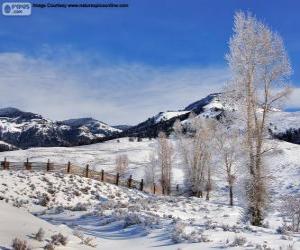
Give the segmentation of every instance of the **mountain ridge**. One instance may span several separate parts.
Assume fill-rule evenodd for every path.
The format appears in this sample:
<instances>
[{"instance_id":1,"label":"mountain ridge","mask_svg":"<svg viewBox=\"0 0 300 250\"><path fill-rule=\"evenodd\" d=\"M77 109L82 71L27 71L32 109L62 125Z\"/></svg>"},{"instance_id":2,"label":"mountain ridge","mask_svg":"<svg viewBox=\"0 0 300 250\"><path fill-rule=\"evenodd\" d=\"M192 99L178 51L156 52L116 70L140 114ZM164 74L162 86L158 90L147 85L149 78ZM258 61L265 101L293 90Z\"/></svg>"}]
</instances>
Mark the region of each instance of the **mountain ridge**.
<instances>
[{"instance_id":1,"label":"mountain ridge","mask_svg":"<svg viewBox=\"0 0 300 250\"><path fill-rule=\"evenodd\" d=\"M134 126L121 125L111 126L103 122L90 117L77 118L60 121L52 121L34 113L22 111L16 108L10 107L0 109L0 141L4 142L3 147L10 150L18 148L25 149L31 147L49 147L66 146L66 147L83 145L106 141L111 139L123 137L147 137L152 138L157 136L160 131L164 131L168 134L172 133L174 123L177 119L183 122L187 120L192 112L196 115L208 118L212 118L219 119L227 109L221 99L221 93L213 93L203 98L188 105L182 110L178 110L161 112ZM272 113L271 121L268 125L270 134L275 138L298 144L300 144L300 112L286 112L277 110Z\"/></svg>"},{"instance_id":2,"label":"mountain ridge","mask_svg":"<svg viewBox=\"0 0 300 250\"><path fill-rule=\"evenodd\" d=\"M9 144L16 148L25 149L31 147L41 147L64 146L75 146L89 144L93 143L95 139L100 139L122 131L112 127L107 124L91 118L82 118L63 121L54 121L45 118L37 114L20 110L20 109L9 107L0 109L0 140Z\"/></svg>"}]
</instances>

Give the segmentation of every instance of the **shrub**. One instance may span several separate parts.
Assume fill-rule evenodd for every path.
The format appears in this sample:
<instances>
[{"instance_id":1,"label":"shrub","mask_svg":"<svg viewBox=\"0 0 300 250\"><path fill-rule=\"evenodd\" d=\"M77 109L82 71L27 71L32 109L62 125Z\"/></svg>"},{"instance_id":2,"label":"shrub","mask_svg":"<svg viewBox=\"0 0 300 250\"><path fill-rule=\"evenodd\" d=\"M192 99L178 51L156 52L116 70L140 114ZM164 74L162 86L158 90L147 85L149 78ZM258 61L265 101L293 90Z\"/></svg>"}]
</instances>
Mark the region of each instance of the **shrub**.
<instances>
[{"instance_id":1,"label":"shrub","mask_svg":"<svg viewBox=\"0 0 300 250\"><path fill-rule=\"evenodd\" d=\"M47 206L50 200L49 196L45 193L44 193L38 197L38 200L37 205L39 205L45 207Z\"/></svg>"},{"instance_id":2,"label":"shrub","mask_svg":"<svg viewBox=\"0 0 300 250\"><path fill-rule=\"evenodd\" d=\"M43 241L45 234L45 232L41 227L35 235L34 238L39 241Z\"/></svg>"},{"instance_id":3,"label":"shrub","mask_svg":"<svg viewBox=\"0 0 300 250\"><path fill-rule=\"evenodd\" d=\"M49 244L45 245L44 249L47 250L54 250L55 248L53 244L51 243L47 243Z\"/></svg>"},{"instance_id":4,"label":"shrub","mask_svg":"<svg viewBox=\"0 0 300 250\"><path fill-rule=\"evenodd\" d=\"M78 231L74 231L73 234L73 235L77 237L81 240L81 244L92 247L96 247L98 245L94 242L94 238L90 237L86 237L85 239L84 234Z\"/></svg>"},{"instance_id":5,"label":"shrub","mask_svg":"<svg viewBox=\"0 0 300 250\"><path fill-rule=\"evenodd\" d=\"M58 245L56 246L61 245L66 246L67 244L67 237L62 235L61 233L57 233L59 234L52 235L51 238L51 243L54 245Z\"/></svg>"},{"instance_id":6,"label":"shrub","mask_svg":"<svg viewBox=\"0 0 300 250\"><path fill-rule=\"evenodd\" d=\"M14 238L16 239L13 239L12 245L12 249L15 250L31 250L31 248L28 244L26 240L22 240L18 238Z\"/></svg>"},{"instance_id":7,"label":"shrub","mask_svg":"<svg viewBox=\"0 0 300 250\"><path fill-rule=\"evenodd\" d=\"M197 229L191 230L193 231L187 230L186 229L190 226L187 224L179 221L175 224L172 236L172 240L176 243L187 242L195 243L202 242L208 242L210 241L206 235L204 235L202 230Z\"/></svg>"},{"instance_id":8,"label":"shrub","mask_svg":"<svg viewBox=\"0 0 300 250\"><path fill-rule=\"evenodd\" d=\"M239 246L243 246L247 243L247 239L246 238L242 236L238 236L236 235L233 241L230 245L230 246L234 247Z\"/></svg>"},{"instance_id":9,"label":"shrub","mask_svg":"<svg viewBox=\"0 0 300 250\"><path fill-rule=\"evenodd\" d=\"M70 210L75 211L87 211L87 208L88 204L82 203L80 202L78 203Z\"/></svg>"},{"instance_id":10,"label":"shrub","mask_svg":"<svg viewBox=\"0 0 300 250\"><path fill-rule=\"evenodd\" d=\"M139 215L132 213L130 214L128 214L124 219L124 228L126 228L133 225L141 224L141 221Z\"/></svg>"}]
</instances>

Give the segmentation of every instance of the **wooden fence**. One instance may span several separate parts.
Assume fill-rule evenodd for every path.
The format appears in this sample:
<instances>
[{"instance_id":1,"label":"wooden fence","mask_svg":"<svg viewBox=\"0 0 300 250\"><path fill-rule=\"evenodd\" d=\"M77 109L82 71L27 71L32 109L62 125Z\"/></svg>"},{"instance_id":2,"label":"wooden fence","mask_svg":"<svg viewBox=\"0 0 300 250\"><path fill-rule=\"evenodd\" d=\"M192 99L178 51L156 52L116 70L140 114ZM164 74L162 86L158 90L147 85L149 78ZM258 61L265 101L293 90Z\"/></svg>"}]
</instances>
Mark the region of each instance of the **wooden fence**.
<instances>
[{"instance_id":1,"label":"wooden fence","mask_svg":"<svg viewBox=\"0 0 300 250\"><path fill-rule=\"evenodd\" d=\"M162 194L162 190L161 186L154 183L150 185L146 185L144 182L144 179L138 180L133 179L132 174L127 178L125 178L118 173L115 174L106 172L102 169L101 171L97 171L90 168L89 163L82 167L75 165L70 162L64 164L54 163L49 160L46 162L31 162L28 158L23 162L14 162L8 161L5 157L4 161L1 161L1 170L7 170L20 171L22 170L35 171L54 172L66 174L72 174L84 177L89 178L103 182L135 189L149 193L158 194L158 195ZM179 195L183 194L180 189L178 185L173 185L170 191L173 195Z\"/></svg>"}]
</instances>

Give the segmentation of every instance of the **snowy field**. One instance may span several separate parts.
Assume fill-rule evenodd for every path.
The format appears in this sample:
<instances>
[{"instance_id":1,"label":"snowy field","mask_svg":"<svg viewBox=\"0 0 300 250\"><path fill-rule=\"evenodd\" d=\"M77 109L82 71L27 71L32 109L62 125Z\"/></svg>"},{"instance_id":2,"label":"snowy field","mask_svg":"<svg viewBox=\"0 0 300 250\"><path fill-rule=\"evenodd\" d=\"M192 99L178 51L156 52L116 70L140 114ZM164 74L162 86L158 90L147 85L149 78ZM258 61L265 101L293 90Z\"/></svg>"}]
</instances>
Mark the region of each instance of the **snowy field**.
<instances>
[{"instance_id":1,"label":"snowy field","mask_svg":"<svg viewBox=\"0 0 300 250\"><path fill-rule=\"evenodd\" d=\"M11 241L16 236L27 240L33 247L40 247L46 244L52 234L60 232L68 238L68 245L60 249L87 249L76 235L80 232L85 234L85 238L91 237L97 249L111 249L111 247L129 249L220 249L224 247L235 250L235 238L244 239L239 249L259 249L256 245L265 245L278 249L292 243L296 247L300 247L299 236L293 235L284 237L276 232L276 228L280 225L280 217L273 217L274 222L270 224L270 228L257 228L241 223L240 218L242 210L237 206L232 208L215 200L209 202L196 198L174 197L159 197L145 194L135 190L130 190L75 176L65 176L58 174L31 173L25 172L15 173L7 171L1 171L1 214L0 219L1 225L9 224L9 227L1 227L0 235L1 247L8 248ZM41 227L47 232L43 241L37 242L33 236ZM37 215L38 219L25 212L24 208Z\"/></svg>"},{"instance_id":2,"label":"snowy field","mask_svg":"<svg viewBox=\"0 0 300 250\"><path fill-rule=\"evenodd\" d=\"M91 168L100 171L103 169L108 172L114 172L116 156L118 155L127 154L129 161L129 168L127 173L128 177L131 173L134 179L139 179L143 178L145 165L149 163L149 156L155 149L157 141L145 139L141 142L136 142L138 141L131 142L126 138L120 138L122 139L108 141L103 143L99 143L90 145L74 147L62 147L40 148L33 148L25 150L12 151L4 152L0 152L0 159L4 159L5 156L8 161L25 162L27 157L31 162L45 162L49 159L51 162L60 163L67 163L69 160L72 164L84 167L89 164ZM174 171L174 177L180 184L183 174L176 164Z\"/></svg>"},{"instance_id":3,"label":"snowy field","mask_svg":"<svg viewBox=\"0 0 300 250\"><path fill-rule=\"evenodd\" d=\"M280 249L285 250L300 249L300 234L290 234L284 235L277 232L278 227L282 225L282 218L278 209L281 195L288 193L291 194L300 192L300 146L284 142L274 141L274 150L268 154L266 160L270 166L271 173L275 181L271 185L272 197L269 215L266 219L266 227L260 228L251 226L242 222L242 208L238 205L232 208L227 205L228 201L224 182L217 179L215 184L218 188L211 193L212 199L208 202L203 199L180 197L160 197L125 188L119 187L76 176L51 173L31 172L26 171L20 172L0 171L0 249L10 249L12 239L16 237L27 240L34 249L40 249L50 242L54 234L61 233L68 238L67 246L59 246L55 249L152 249L181 250L232 249ZM1 153L1 157L6 157L12 161L23 161L27 157L33 161L45 161L48 157L51 161L62 162L70 161L83 165L88 163L95 167L109 169L113 168L116 154L128 154L130 162L130 173L142 176L142 169L149 160L148 155L155 146L155 141L130 142L125 137L121 142L113 141L87 146L68 148L38 148L26 150ZM42 227L46 233L42 241L34 240L34 234ZM86 242L92 242L93 248L88 246Z\"/></svg>"}]
</instances>

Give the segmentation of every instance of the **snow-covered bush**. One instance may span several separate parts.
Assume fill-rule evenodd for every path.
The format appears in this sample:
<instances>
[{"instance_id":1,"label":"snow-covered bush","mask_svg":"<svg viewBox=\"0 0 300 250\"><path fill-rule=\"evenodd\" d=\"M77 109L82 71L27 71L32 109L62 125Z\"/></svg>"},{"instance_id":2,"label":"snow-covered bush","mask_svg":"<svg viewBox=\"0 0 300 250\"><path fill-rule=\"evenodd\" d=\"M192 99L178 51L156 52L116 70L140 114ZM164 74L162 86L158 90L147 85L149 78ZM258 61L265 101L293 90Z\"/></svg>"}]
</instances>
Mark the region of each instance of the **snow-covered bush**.
<instances>
[{"instance_id":1,"label":"snow-covered bush","mask_svg":"<svg viewBox=\"0 0 300 250\"><path fill-rule=\"evenodd\" d=\"M45 193L41 194L38 196L37 206L38 205L45 207L47 206L50 200L49 196Z\"/></svg>"},{"instance_id":2,"label":"snow-covered bush","mask_svg":"<svg viewBox=\"0 0 300 250\"><path fill-rule=\"evenodd\" d=\"M14 238L12 244L12 249L15 250L30 250L32 249L28 244L26 240L22 240L18 238Z\"/></svg>"},{"instance_id":3,"label":"snow-covered bush","mask_svg":"<svg viewBox=\"0 0 300 250\"><path fill-rule=\"evenodd\" d=\"M230 245L232 247L243 246L247 243L247 239L246 238L242 236L236 235L233 241Z\"/></svg>"},{"instance_id":4,"label":"snow-covered bush","mask_svg":"<svg viewBox=\"0 0 300 250\"><path fill-rule=\"evenodd\" d=\"M39 241L43 241L45 234L45 230L44 232L43 228L40 228L36 234L34 236L35 239Z\"/></svg>"},{"instance_id":5,"label":"snow-covered bush","mask_svg":"<svg viewBox=\"0 0 300 250\"><path fill-rule=\"evenodd\" d=\"M201 242L208 242L210 241L206 235L205 234L204 235L202 230L193 228L191 227L186 223L179 221L177 221L174 227L174 229L172 235L172 239L175 243L188 242L194 243Z\"/></svg>"},{"instance_id":6,"label":"snow-covered bush","mask_svg":"<svg viewBox=\"0 0 300 250\"><path fill-rule=\"evenodd\" d=\"M56 234L51 236L51 242L52 244L57 246L61 245L66 246L67 244L67 237L65 236L60 233Z\"/></svg>"},{"instance_id":7,"label":"snow-covered bush","mask_svg":"<svg viewBox=\"0 0 300 250\"><path fill-rule=\"evenodd\" d=\"M154 225L154 224L158 224L157 218L153 217L155 216L144 215L134 212L136 213L129 213L125 211L119 210L119 216L120 218L124 218L124 228L134 225L141 225L144 227L150 227Z\"/></svg>"},{"instance_id":8,"label":"snow-covered bush","mask_svg":"<svg viewBox=\"0 0 300 250\"><path fill-rule=\"evenodd\" d=\"M26 204L28 204L28 199L27 201L22 199L18 199L14 200L12 205L15 207L19 208Z\"/></svg>"},{"instance_id":9,"label":"snow-covered bush","mask_svg":"<svg viewBox=\"0 0 300 250\"><path fill-rule=\"evenodd\" d=\"M74 207L71 208L72 211L87 211L88 204L82 203L81 202L77 203Z\"/></svg>"},{"instance_id":10,"label":"snow-covered bush","mask_svg":"<svg viewBox=\"0 0 300 250\"><path fill-rule=\"evenodd\" d=\"M124 228L126 228L130 226L140 224L142 223L141 219L139 215L134 213L129 213L128 216L127 215L124 219Z\"/></svg>"},{"instance_id":11,"label":"snow-covered bush","mask_svg":"<svg viewBox=\"0 0 300 250\"><path fill-rule=\"evenodd\" d=\"M78 231L74 231L73 234L73 235L77 237L81 240L81 244L92 247L96 247L98 245L95 243L95 239L91 237L85 237L84 234Z\"/></svg>"}]
</instances>

